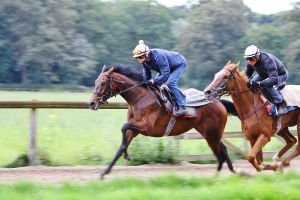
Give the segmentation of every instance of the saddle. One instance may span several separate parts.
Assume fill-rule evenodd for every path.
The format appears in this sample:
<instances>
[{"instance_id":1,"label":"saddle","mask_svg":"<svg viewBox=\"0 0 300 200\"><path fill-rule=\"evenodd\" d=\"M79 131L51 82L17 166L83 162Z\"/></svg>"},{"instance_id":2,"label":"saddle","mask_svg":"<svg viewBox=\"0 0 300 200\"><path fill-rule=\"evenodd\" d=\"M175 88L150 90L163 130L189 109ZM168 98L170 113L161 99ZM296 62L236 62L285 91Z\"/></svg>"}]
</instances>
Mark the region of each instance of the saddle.
<instances>
[{"instance_id":1,"label":"saddle","mask_svg":"<svg viewBox=\"0 0 300 200\"><path fill-rule=\"evenodd\" d=\"M164 85L160 87L159 86L157 87L159 94L159 98L161 101L167 112L173 116L177 117L192 118L196 117L196 112L195 108L201 106L205 105L210 102L207 101L203 92L192 88L185 91L184 93L186 96L186 103L185 108L186 106L186 111L185 115L181 116L175 116L173 112L173 108L178 108L178 106L174 97L169 88L165 85Z\"/></svg>"},{"instance_id":2,"label":"saddle","mask_svg":"<svg viewBox=\"0 0 300 200\"><path fill-rule=\"evenodd\" d=\"M281 96L282 94L283 99L288 107L290 106L292 107L296 107L300 108L300 100L299 102L300 96L300 85L287 85L282 89L280 90Z\"/></svg>"},{"instance_id":3,"label":"saddle","mask_svg":"<svg viewBox=\"0 0 300 200\"><path fill-rule=\"evenodd\" d=\"M285 83L278 85L278 89L283 98L283 100L286 104L288 112L294 110L296 110L300 108L300 100L299 102L300 96L300 86L298 85L285 85ZM273 131L275 135L280 129L281 127L282 117L284 116L281 116L276 119L276 123L273 124ZM276 111L275 105L271 104L270 104L266 107L269 114L269 115L274 116L274 115Z\"/></svg>"}]
</instances>

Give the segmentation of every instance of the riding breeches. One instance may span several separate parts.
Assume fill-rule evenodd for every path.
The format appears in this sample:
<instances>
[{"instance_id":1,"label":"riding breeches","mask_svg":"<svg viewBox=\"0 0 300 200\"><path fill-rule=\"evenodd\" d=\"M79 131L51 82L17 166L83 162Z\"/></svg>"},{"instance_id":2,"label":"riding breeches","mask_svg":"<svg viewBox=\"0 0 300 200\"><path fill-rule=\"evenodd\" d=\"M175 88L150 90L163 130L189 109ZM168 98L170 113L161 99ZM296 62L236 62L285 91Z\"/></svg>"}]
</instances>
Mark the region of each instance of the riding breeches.
<instances>
[{"instance_id":1,"label":"riding breeches","mask_svg":"<svg viewBox=\"0 0 300 200\"><path fill-rule=\"evenodd\" d=\"M186 97L180 90L177 85L178 79L179 81L180 76L184 70L186 66L186 63L183 63L183 64L173 71L171 72L169 77L166 83L171 92L174 96L176 101L179 106L184 106L186 102Z\"/></svg>"},{"instance_id":2,"label":"riding breeches","mask_svg":"<svg viewBox=\"0 0 300 200\"><path fill-rule=\"evenodd\" d=\"M274 87L263 87L262 90L263 93L268 100L275 104L278 104L282 102L282 96L279 92L277 88L278 86L279 85L285 82L287 82L286 81L288 77L288 71L286 74L279 76L278 77L278 84L273 86ZM259 75L255 75L251 80L254 81L261 81L263 80Z\"/></svg>"}]
</instances>

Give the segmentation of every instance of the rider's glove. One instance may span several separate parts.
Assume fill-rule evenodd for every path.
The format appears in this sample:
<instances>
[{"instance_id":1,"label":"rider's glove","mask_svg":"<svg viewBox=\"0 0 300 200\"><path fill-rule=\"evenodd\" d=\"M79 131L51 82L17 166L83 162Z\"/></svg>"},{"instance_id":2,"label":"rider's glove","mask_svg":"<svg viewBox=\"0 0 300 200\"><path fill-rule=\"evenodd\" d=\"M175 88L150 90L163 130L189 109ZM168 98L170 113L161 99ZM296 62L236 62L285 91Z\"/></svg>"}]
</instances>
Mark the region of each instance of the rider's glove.
<instances>
[{"instance_id":1,"label":"rider's glove","mask_svg":"<svg viewBox=\"0 0 300 200\"><path fill-rule=\"evenodd\" d=\"M249 84L249 86L255 89L260 88L262 86L260 81L256 82L257 81L250 81Z\"/></svg>"},{"instance_id":2,"label":"rider's glove","mask_svg":"<svg viewBox=\"0 0 300 200\"><path fill-rule=\"evenodd\" d=\"M149 79L151 80L145 80L143 83L143 84L148 85L154 85L155 83L153 79Z\"/></svg>"}]
</instances>

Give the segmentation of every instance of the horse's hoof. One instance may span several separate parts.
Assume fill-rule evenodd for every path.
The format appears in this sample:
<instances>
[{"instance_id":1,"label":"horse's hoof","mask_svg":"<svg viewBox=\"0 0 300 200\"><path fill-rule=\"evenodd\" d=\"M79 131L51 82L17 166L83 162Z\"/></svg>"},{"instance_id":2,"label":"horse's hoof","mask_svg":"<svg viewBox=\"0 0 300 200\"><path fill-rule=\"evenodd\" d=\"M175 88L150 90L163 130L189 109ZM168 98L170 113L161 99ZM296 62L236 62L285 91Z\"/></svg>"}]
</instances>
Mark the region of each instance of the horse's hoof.
<instances>
[{"instance_id":1,"label":"horse's hoof","mask_svg":"<svg viewBox=\"0 0 300 200\"><path fill-rule=\"evenodd\" d=\"M126 156L125 159L126 161L131 162L132 160L133 159L129 156Z\"/></svg>"},{"instance_id":2,"label":"horse's hoof","mask_svg":"<svg viewBox=\"0 0 300 200\"><path fill-rule=\"evenodd\" d=\"M277 163L281 160L280 159L278 155L278 153L276 153L272 158L274 164L279 164Z\"/></svg>"},{"instance_id":3,"label":"horse's hoof","mask_svg":"<svg viewBox=\"0 0 300 200\"><path fill-rule=\"evenodd\" d=\"M246 170L244 170L240 168L234 168L235 174L239 176L251 176L251 174Z\"/></svg>"},{"instance_id":4,"label":"horse's hoof","mask_svg":"<svg viewBox=\"0 0 300 200\"><path fill-rule=\"evenodd\" d=\"M104 180L104 178L105 174L101 174L100 176L100 180Z\"/></svg>"}]
</instances>

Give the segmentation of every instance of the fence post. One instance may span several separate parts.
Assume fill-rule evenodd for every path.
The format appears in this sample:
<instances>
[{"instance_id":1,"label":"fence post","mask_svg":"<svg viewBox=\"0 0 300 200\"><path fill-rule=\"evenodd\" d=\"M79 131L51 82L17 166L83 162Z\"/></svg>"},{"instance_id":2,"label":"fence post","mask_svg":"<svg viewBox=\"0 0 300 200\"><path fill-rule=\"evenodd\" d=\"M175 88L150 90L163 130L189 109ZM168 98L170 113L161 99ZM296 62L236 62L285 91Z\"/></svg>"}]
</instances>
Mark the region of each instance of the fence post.
<instances>
[{"instance_id":1,"label":"fence post","mask_svg":"<svg viewBox=\"0 0 300 200\"><path fill-rule=\"evenodd\" d=\"M37 120L36 115L36 108L32 108L30 114L30 126L29 144L29 165L34 165L36 160L36 124Z\"/></svg>"}]
</instances>

